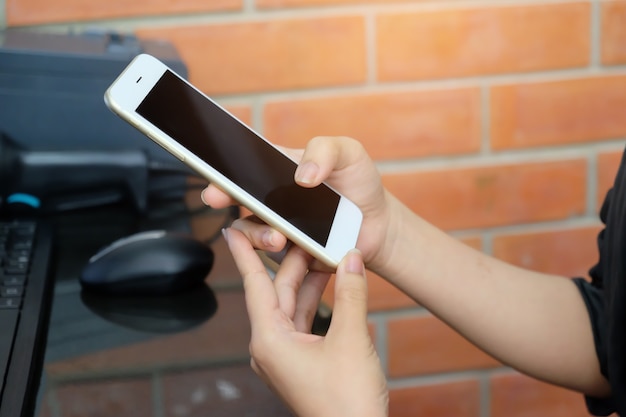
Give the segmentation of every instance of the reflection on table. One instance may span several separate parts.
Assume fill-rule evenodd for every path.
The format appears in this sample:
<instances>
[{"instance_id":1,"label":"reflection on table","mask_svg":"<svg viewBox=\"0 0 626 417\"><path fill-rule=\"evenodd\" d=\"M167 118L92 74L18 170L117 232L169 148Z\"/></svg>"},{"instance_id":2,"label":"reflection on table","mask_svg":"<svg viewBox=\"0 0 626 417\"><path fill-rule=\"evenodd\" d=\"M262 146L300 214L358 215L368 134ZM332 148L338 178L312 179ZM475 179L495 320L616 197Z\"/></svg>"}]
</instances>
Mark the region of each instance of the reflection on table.
<instances>
[{"instance_id":1,"label":"reflection on table","mask_svg":"<svg viewBox=\"0 0 626 417\"><path fill-rule=\"evenodd\" d=\"M152 299L130 298L112 298L82 293L77 278L87 259L98 249L116 239L134 232L158 227L187 231L200 239L208 239L220 230L224 214L217 212L174 220L165 216L156 221L129 219L127 215L110 212L96 215L88 214L59 220L59 260L53 308L50 325L38 415L43 417L113 416L154 417L215 416L292 416L289 412L250 369L248 346L250 328L246 313L241 281L224 241L220 238L211 243L215 254L215 263L205 281L206 285L193 293Z\"/></svg>"}]
</instances>

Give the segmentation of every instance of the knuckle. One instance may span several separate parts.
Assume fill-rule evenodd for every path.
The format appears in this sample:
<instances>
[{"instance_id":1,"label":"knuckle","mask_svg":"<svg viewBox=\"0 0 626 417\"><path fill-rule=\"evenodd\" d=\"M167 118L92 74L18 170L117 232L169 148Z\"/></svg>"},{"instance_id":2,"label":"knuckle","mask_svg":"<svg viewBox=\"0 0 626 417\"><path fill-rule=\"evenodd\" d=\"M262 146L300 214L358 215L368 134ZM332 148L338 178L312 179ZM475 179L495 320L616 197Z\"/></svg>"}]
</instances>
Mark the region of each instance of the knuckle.
<instances>
[{"instance_id":1,"label":"knuckle","mask_svg":"<svg viewBox=\"0 0 626 417\"><path fill-rule=\"evenodd\" d=\"M245 270L240 270L242 277L244 291L249 293L254 291L256 285L255 280L267 279L267 271L263 269L258 269L253 267L253 268Z\"/></svg>"}]
</instances>

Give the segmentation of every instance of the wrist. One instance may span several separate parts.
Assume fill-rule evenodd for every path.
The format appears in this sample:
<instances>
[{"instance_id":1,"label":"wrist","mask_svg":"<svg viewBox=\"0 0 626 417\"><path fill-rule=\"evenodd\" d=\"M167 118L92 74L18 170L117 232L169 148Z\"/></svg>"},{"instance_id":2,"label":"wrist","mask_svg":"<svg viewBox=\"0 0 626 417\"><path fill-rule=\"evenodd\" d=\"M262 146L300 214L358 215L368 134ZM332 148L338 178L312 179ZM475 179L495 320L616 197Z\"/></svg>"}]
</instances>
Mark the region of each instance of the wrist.
<instances>
[{"instance_id":1,"label":"wrist","mask_svg":"<svg viewBox=\"0 0 626 417\"><path fill-rule=\"evenodd\" d=\"M392 194L385 190L384 195L385 202L383 212L381 216L383 220L376 223L379 228L376 241L380 244L367 264L368 268L379 275L385 277L393 276L394 254L398 254L398 240L402 235L403 211L404 205Z\"/></svg>"},{"instance_id":2,"label":"wrist","mask_svg":"<svg viewBox=\"0 0 626 417\"><path fill-rule=\"evenodd\" d=\"M388 220L385 224L384 234L374 262L367 265L371 270L400 288L404 288L407 281L413 281L424 275L424 268L431 260L433 245L442 235L441 231L423 219L412 211L394 196L388 192Z\"/></svg>"}]
</instances>

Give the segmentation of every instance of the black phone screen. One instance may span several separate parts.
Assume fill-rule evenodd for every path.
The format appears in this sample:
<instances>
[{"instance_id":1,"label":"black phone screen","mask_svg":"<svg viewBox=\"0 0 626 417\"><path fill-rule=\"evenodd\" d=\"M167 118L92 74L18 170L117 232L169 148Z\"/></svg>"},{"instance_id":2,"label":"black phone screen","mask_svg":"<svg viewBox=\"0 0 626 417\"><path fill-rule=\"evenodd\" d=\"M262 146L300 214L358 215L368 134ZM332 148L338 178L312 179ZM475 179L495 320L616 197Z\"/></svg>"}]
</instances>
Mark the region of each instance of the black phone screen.
<instances>
[{"instance_id":1,"label":"black phone screen","mask_svg":"<svg viewBox=\"0 0 626 417\"><path fill-rule=\"evenodd\" d=\"M340 198L338 194L324 185L313 188L302 188L294 182L296 164L279 152L248 128L180 79L168 69L135 111L234 183L246 191L322 246L326 245Z\"/></svg>"}]
</instances>

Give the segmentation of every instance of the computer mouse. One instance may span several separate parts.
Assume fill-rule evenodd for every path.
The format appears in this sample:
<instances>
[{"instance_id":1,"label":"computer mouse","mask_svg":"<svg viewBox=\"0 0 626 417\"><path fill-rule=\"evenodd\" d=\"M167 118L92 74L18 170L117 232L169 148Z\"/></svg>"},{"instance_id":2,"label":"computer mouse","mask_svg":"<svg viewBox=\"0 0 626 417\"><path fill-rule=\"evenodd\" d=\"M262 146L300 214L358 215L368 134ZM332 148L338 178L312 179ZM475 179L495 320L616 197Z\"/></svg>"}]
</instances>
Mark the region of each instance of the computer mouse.
<instances>
[{"instance_id":1,"label":"computer mouse","mask_svg":"<svg viewBox=\"0 0 626 417\"><path fill-rule=\"evenodd\" d=\"M79 280L84 290L117 295L163 295L179 293L195 287L204 282L212 266L214 258L213 252L208 246L186 234L158 230L138 233L115 241L92 256L83 270Z\"/></svg>"}]
</instances>

